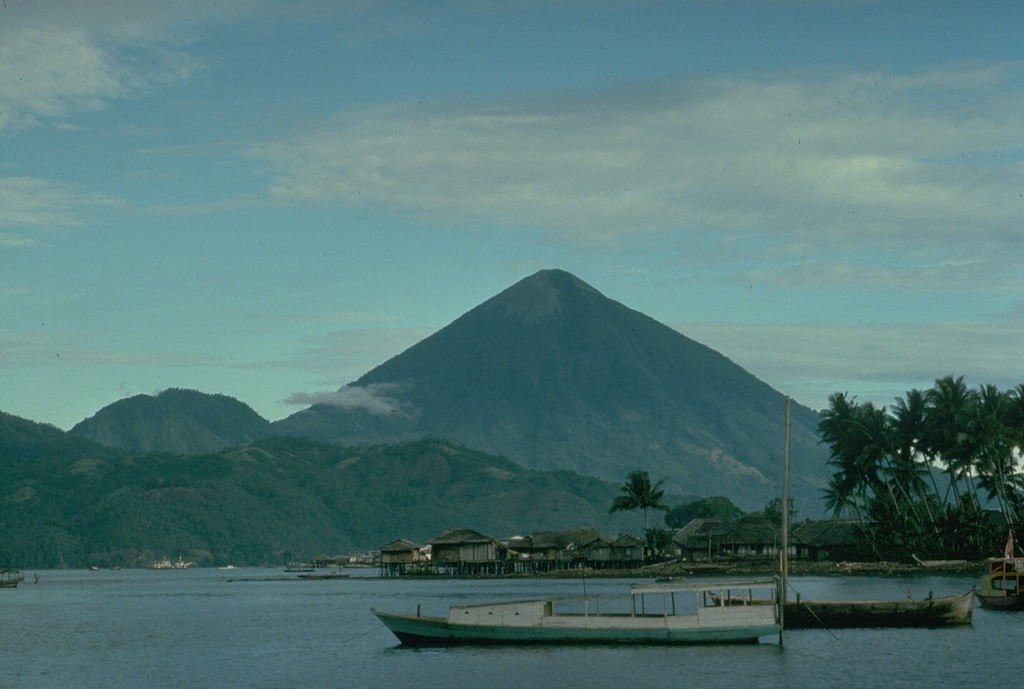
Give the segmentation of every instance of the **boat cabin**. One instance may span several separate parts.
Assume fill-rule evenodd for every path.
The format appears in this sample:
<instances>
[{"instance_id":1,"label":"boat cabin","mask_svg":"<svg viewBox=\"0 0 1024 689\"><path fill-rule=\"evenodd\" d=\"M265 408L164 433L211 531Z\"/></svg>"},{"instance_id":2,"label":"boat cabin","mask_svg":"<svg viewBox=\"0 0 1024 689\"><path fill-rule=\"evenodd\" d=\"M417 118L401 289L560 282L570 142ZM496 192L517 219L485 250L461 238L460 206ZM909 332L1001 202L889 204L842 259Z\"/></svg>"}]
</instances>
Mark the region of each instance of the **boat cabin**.
<instances>
[{"instance_id":1,"label":"boat cabin","mask_svg":"<svg viewBox=\"0 0 1024 689\"><path fill-rule=\"evenodd\" d=\"M988 560L989 570L982 578L978 598L984 607L995 609L1024 610L1024 558L994 558Z\"/></svg>"}]
</instances>

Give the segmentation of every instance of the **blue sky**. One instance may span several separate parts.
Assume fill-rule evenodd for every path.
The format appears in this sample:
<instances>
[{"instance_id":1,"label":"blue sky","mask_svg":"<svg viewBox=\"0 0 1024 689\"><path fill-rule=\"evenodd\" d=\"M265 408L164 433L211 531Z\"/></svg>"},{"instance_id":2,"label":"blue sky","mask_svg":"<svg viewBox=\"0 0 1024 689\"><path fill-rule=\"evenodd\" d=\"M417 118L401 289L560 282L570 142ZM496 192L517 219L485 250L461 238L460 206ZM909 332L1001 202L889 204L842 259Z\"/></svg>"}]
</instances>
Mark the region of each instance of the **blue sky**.
<instances>
[{"instance_id":1,"label":"blue sky","mask_svg":"<svg viewBox=\"0 0 1024 689\"><path fill-rule=\"evenodd\" d=\"M536 2L196 2L6 0L0 11L0 410L67 428L119 398L178 386L233 395L273 421L300 409L302 400L337 389L542 267L567 269L609 296L720 351L775 388L816 409L836 390L881 403L949 374L1008 388L1024 381L1024 6L1019 2L868 1Z\"/></svg>"}]
</instances>

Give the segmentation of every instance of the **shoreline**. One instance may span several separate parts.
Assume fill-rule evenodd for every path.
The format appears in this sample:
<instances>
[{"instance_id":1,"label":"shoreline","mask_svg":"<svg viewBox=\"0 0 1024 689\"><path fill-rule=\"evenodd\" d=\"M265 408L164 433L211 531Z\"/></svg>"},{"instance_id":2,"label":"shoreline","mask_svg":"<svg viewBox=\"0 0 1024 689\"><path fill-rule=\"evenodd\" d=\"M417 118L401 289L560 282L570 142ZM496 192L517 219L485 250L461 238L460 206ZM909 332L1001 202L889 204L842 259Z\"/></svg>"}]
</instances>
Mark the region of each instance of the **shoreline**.
<instances>
[{"instance_id":1,"label":"shoreline","mask_svg":"<svg viewBox=\"0 0 1024 689\"><path fill-rule=\"evenodd\" d=\"M792 576L919 576L924 574L978 576L984 573L986 566L984 561L973 561L938 563L931 565L890 561L867 562L801 561L788 562L788 574ZM702 563L674 562L648 566L639 571L660 576L714 576L728 574L757 575L778 573L780 567L776 561L750 562L732 562Z\"/></svg>"},{"instance_id":2,"label":"shoreline","mask_svg":"<svg viewBox=\"0 0 1024 689\"><path fill-rule=\"evenodd\" d=\"M760 560L756 561L702 562L677 562L659 563L632 569L569 569L527 573L462 575L410 574L386 578L398 580L421 579L494 579L534 578L640 578L670 579L677 577L757 576L779 574L779 565L777 561ZM986 571L986 561L951 562L924 566L914 563L887 561L872 562L790 561L788 575L793 576L918 576L928 575L949 576L979 576Z\"/></svg>"}]
</instances>

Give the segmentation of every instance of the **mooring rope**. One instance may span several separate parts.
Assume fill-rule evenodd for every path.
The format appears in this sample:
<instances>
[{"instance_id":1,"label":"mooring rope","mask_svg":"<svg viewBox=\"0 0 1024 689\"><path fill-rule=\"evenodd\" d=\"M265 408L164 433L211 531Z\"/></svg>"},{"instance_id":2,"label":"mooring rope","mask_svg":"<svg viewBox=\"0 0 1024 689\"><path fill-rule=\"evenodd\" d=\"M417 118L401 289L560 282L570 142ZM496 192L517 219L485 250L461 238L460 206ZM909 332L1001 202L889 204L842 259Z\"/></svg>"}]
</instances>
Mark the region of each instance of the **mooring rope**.
<instances>
[{"instance_id":1,"label":"mooring rope","mask_svg":"<svg viewBox=\"0 0 1024 689\"><path fill-rule=\"evenodd\" d=\"M834 634L833 630L824 624L824 623L816 614L813 609L809 607L806 603L802 602L800 597L790 583L787 588L793 589L793 593L796 594L796 601L798 605L802 605L821 626L824 629L832 636L834 640L839 641L838 636ZM783 605L786 603L783 600Z\"/></svg>"},{"instance_id":2,"label":"mooring rope","mask_svg":"<svg viewBox=\"0 0 1024 689\"><path fill-rule=\"evenodd\" d=\"M381 624L367 631L345 639L341 640L340 644L341 643L348 643L364 636L368 635L381 629L386 629L385 625Z\"/></svg>"}]
</instances>

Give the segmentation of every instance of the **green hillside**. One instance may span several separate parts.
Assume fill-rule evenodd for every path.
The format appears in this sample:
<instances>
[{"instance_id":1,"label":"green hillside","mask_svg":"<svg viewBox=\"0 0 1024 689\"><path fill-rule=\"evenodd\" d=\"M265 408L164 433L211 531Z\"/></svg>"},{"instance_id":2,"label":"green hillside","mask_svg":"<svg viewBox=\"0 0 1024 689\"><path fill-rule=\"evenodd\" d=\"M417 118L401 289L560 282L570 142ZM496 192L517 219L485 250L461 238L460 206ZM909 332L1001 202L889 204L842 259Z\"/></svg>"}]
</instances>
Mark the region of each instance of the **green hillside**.
<instances>
[{"instance_id":1,"label":"green hillside","mask_svg":"<svg viewBox=\"0 0 1024 689\"><path fill-rule=\"evenodd\" d=\"M0 565L27 568L99 566L143 566L158 558L183 556L202 565L275 563L372 549L401 536L422 542L452 527L470 527L500 538L545 529L592 525L611 534L641 531L637 515L607 515L608 507L618 487L612 483L567 472L541 472L443 441L424 440L389 446L345 447L292 438L268 439L214 453L188 456L165 453L122 455L54 431L40 445L22 444L23 460L5 453L4 466L32 465L16 475L5 475L0 486ZM39 424L4 416L0 437L11 438L29 431L43 432Z\"/></svg>"},{"instance_id":2,"label":"green hillside","mask_svg":"<svg viewBox=\"0 0 1024 689\"><path fill-rule=\"evenodd\" d=\"M138 395L112 403L74 426L68 433L94 440L105 445L136 453L162 451L190 454L216 451L268 435L269 423L247 405L229 396L172 388L155 395Z\"/></svg>"}]
</instances>

